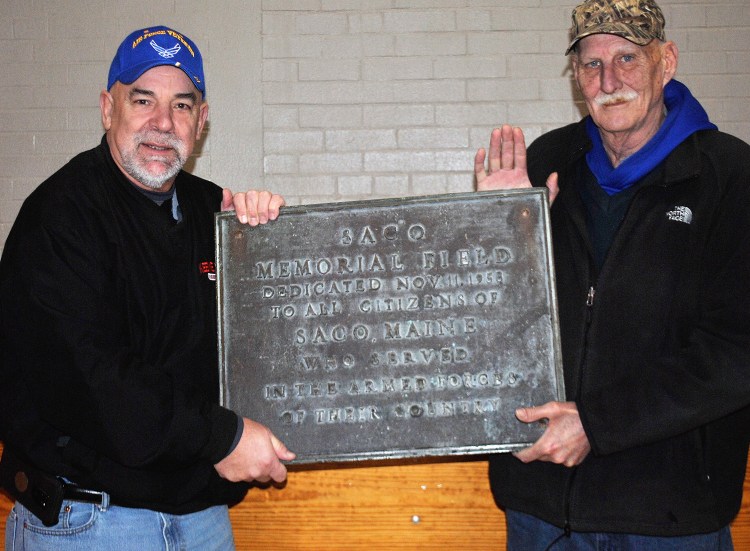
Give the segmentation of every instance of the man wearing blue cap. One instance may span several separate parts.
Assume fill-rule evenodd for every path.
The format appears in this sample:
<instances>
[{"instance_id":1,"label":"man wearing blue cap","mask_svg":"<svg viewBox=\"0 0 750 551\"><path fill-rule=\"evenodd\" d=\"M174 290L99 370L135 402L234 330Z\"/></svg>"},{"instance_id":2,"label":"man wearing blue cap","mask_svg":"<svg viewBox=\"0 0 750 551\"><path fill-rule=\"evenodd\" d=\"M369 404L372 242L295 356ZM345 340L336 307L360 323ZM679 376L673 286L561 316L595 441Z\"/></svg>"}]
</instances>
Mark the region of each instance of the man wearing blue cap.
<instances>
[{"instance_id":1,"label":"man wearing blue cap","mask_svg":"<svg viewBox=\"0 0 750 551\"><path fill-rule=\"evenodd\" d=\"M488 153L480 149L474 161L479 189L548 185L552 199L551 222L567 402L532 404L515 412L521 422L545 422L545 433L531 446L515 454L495 455L489 464L493 496L506 512L509 550L531 551L580 549L730 551L733 547L729 525L741 507L750 431L750 218L750 146L718 130L689 89L674 79L678 61L678 46L665 38L663 13L654 0L586 0L573 9L570 53L574 78L590 114L581 121L542 135L526 150L521 130L507 125L493 132Z\"/></svg>"},{"instance_id":2,"label":"man wearing blue cap","mask_svg":"<svg viewBox=\"0 0 750 551\"><path fill-rule=\"evenodd\" d=\"M218 405L218 385L213 212L234 209L240 221L254 225L275 219L284 199L267 191L235 194L181 170L202 131L208 111L202 61L198 47L182 33L162 26L135 31L123 41L112 63L107 88L99 97L105 134L99 146L75 157L34 191L24 203L7 240L0 267L0 437L5 445L0 471L3 486L18 500L7 521L6 550L143 549L233 550L227 506L242 499L251 480L281 482L287 477L283 462L295 457L267 428Z\"/></svg>"}]
</instances>

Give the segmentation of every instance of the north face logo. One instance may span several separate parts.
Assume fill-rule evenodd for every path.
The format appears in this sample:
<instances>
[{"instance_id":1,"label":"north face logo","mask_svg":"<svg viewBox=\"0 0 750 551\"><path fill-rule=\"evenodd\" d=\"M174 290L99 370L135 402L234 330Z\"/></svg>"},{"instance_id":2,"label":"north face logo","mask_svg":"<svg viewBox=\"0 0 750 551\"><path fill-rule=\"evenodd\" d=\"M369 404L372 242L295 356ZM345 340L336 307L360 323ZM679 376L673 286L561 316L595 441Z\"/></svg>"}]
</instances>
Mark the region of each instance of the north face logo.
<instances>
[{"instance_id":1,"label":"north face logo","mask_svg":"<svg viewBox=\"0 0 750 551\"><path fill-rule=\"evenodd\" d=\"M693 214L690 208L685 206L677 206L672 210L667 212L666 215L669 220L680 222L687 224L691 224L693 218Z\"/></svg>"}]
</instances>

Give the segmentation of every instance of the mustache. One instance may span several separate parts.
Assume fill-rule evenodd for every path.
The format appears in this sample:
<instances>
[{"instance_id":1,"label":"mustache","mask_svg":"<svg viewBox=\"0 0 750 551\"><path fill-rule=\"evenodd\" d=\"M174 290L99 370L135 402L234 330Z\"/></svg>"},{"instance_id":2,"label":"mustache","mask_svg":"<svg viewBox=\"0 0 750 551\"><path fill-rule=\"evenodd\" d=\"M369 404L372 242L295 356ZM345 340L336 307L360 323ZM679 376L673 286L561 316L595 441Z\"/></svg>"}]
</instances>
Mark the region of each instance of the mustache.
<instances>
[{"instance_id":1,"label":"mustache","mask_svg":"<svg viewBox=\"0 0 750 551\"><path fill-rule=\"evenodd\" d=\"M633 91L622 91L609 94L601 94L594 98L594 102L598 105L603 106L611 105L624 102L632 101L638 98L638 94Z\"/></svg>"},{"instance_id":2,"label":"mustache","mask_svg":"<svg viewBox=\"0 0 750 551\"><path fill-rule=\"evenodd\" d=\"M160 132L151 130L152 131L147 131L136 133L133 138L136 144L149 143L162 147L174 149L176 151L180 154L184 147L183 141L173 134Z\"/></svg>"}]
</instances>

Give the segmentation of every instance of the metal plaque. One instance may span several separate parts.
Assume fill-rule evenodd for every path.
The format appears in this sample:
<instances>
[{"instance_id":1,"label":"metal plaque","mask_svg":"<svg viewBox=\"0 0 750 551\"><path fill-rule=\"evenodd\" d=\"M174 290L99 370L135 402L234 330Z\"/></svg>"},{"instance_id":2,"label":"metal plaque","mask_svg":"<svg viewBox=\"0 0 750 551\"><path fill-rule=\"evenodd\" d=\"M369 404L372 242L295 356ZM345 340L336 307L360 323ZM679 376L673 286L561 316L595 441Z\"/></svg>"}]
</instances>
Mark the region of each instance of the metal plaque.
<instances>
[{"instance_id":1,"label":"metal plaque","mask_svg":"<svg viewBox=\"0 0 750 551\"><path fill-rule=\"evenodd\" d=\"M564 397L546 190L531 189L340 203L283 208L277 221L255 227L239 224L233 212L217 214L216 225L221 403L241 415L263 423L293 451L302 463L499 452L526 446L541 436L543 426L518 422L513 411L520 406L538 405Z\"/></svg>"}]
</instances>

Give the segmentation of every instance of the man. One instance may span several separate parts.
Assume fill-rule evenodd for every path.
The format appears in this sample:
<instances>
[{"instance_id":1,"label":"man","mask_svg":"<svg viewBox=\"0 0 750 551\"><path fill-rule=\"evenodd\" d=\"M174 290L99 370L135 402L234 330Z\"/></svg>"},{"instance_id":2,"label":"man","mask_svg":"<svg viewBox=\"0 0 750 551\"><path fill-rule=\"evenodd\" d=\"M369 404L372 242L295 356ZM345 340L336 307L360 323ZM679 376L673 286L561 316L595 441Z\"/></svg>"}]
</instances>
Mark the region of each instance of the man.
<instances>
[{"instance_id":1,"label":"man","mask_svg":"<svg viewBox=\"0 0 750 551\"><path fill-rule=\"evenodd\" d=\"M5 488L18 499L7 523L6 549L233 549L226 505L242 499L250 481L284 481L287 472L282 462L295 457L267 428L218 406L218 387L213 212L235 208L239 220L254 225L276 218L284 199L268 192L232 193L181 170L202 131L208 112L202 60L198 47L182 33L160 26L134 32L122 42L111 65L107 89L99 97L105 134L99 147L76 156L26 199L6 243L0 267L0 435L5 445L2 471Z\"/></svg>"},{"instance_id":2,"label":"man","mask_svg":"<svg viewBox=\"0 0 750 551\"><path fill-rule=\"evenodd\" d=\"M547 422L545 433L530 447L512 455L499 455L491 459L491 485L497 503L507 511L509 549L733 549L728 525L739 510L747 456L750 421L750 245L750 146L718 131L686 87L673 79L678 61L677 45L664 39L664 16L654 0L587 0L573 10L571 53L574 77L590 113L580 122L543 135L526 150L521 130L506 125L493 131L488 152L480 148L474 162L479 190L547 184L552 201L551 220L567 400L519 409L516 416L523 422Z\"/></svg>"}]
</instances>

